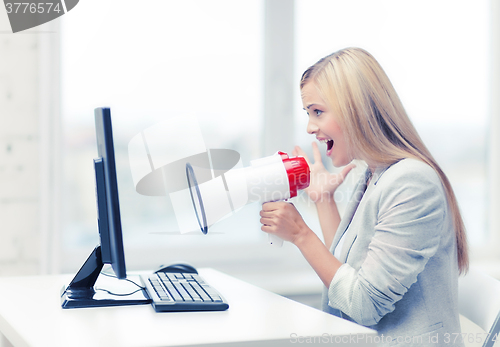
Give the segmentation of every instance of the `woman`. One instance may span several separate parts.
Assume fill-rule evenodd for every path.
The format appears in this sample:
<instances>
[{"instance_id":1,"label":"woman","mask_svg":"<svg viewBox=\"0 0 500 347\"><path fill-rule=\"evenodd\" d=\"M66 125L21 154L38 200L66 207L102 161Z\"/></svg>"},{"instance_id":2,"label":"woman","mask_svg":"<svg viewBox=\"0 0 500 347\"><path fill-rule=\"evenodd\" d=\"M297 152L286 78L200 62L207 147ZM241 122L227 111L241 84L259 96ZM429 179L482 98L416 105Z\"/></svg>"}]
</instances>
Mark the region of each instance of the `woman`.
<instances>
[{"instance_id":1,"label":"woman","mask_svg":"<svg viewBox=\"0 0 500 347\"><path fill-rule=\"evenodd\" d=\"M467 271L468 260L465 230L454 193L448 180L423 143L409 119L390 81L376 60L367 51L357 48L347 48L325 57L305 71L300 82L302 101L309 118L307 131L320 141L327 143L327 155L336 167L347 165L338 176L329 174L322 164L318 146L313 142L314 163L310 163L313 180L307 192L316 204L324 239L324 244L305 223L293 205L285 202L264 203L261 213L262 231L274 234L296 245L324 283L323 310L377 330L384 345L448 345L453 342L460 343L456 337L460 330L457 302L457 283L459 273ZM366 173L359 182L341 220L333 196L336 189L353 166L348 164L354 159L364 160L368 166ZM293 154L306 156L297 146Z\"/></svg>"}]
</instances>

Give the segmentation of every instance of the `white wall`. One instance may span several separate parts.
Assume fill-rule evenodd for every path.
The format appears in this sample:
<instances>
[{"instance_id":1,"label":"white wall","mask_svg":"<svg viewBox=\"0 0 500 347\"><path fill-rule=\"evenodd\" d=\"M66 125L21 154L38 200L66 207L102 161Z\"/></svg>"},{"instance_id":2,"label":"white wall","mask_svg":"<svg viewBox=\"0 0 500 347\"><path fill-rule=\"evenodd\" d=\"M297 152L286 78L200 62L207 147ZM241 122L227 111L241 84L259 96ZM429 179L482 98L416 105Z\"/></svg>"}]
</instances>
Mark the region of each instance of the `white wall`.
<instances>
[{"instance_id":1,"label":"white wall","mask_svg":"<svg viewBox=\"0 0 500 347\"><path fill-rule=\"evenodd\" d=\"M35 274L39 272L40 246L40 217L39 194L40 189L39 134L39 42L38 33L12 34L6 12L0 10L0 161L0 220L2 224L0 232L0 275Z\"/></svg>"}]
</instances>

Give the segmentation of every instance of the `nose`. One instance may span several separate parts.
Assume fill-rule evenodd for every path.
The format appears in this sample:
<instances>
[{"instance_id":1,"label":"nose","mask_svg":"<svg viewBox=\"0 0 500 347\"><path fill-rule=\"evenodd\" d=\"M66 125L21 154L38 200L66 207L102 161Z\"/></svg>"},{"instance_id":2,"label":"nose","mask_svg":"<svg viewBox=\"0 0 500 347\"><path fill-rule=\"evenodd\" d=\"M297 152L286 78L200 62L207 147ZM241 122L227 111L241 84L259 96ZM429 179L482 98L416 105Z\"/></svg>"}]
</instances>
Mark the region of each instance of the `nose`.
<instances>
[{"instance_id":1,"label":"nose","mask_svg":"<svg viewBox=\"0 0 500 347\"><path fill-rule=\"evenodd\" d=\"M306 130L307 130L307 133L312 134L313 134L317 133L319 129L318 127L315 123L311 121L311 118L309 118L309 119Z\"/></svg>"}]
</instances>

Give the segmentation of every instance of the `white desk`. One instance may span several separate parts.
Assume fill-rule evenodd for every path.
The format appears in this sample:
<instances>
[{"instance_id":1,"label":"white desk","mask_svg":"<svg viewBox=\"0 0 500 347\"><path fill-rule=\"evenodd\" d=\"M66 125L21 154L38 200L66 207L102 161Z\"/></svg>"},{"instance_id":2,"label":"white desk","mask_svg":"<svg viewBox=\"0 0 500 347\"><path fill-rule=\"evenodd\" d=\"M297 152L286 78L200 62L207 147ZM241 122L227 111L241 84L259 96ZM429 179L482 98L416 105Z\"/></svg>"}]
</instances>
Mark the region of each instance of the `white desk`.
<instances>
[{"instance_id":1,"label":"white desk","mask_svg":"<svg viewBox=\"0 0 500 347\"><path fill-rule=\"evenodd\" d=\"M156 313L150 305L62 310L60 306L60 289L71 281L72 275L0 278L0 332L15 346L142 346L274 346L305 344L307 338L316 337L315 342L322 345L344 340L339 345L376 345L368 342L376 337L375 331L338 318L246 283L212 269L199 269L200 274L226 298L230 306L225 312ZM354 334L358 343L353 344Z\"/></svg>"}]
</instances>

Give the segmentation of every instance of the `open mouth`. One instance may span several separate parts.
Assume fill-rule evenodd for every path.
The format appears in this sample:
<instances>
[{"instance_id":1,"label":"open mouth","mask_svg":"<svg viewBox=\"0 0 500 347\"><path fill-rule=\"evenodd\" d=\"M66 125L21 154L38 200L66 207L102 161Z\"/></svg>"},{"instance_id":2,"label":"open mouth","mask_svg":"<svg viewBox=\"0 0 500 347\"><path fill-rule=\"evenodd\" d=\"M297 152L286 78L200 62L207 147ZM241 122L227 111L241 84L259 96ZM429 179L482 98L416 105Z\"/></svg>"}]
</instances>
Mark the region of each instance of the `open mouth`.
<instances>
[{"instance_id":1,"label":"open mouth","mask_svg":"<svg viewBox=\"0 0 500 347\"><path fill-rule=\"evenodd\" d=\"M332 149L334 142L333 140L329 140L326 142L327 146L327 150L330 151Z\"/></svg>"},{"instance_id":2,"label":"open mouth","mask_svg":"<svg viewBox=\"0 0 500 347\"><path fill-rule=\"evenodd\" d=\"M325 143L327 147L327 152L328 152L333 148L334 142L333 140L329 139L322 139L318 141L322 142L320 143Z\"/></svg>"}]
</instances>

